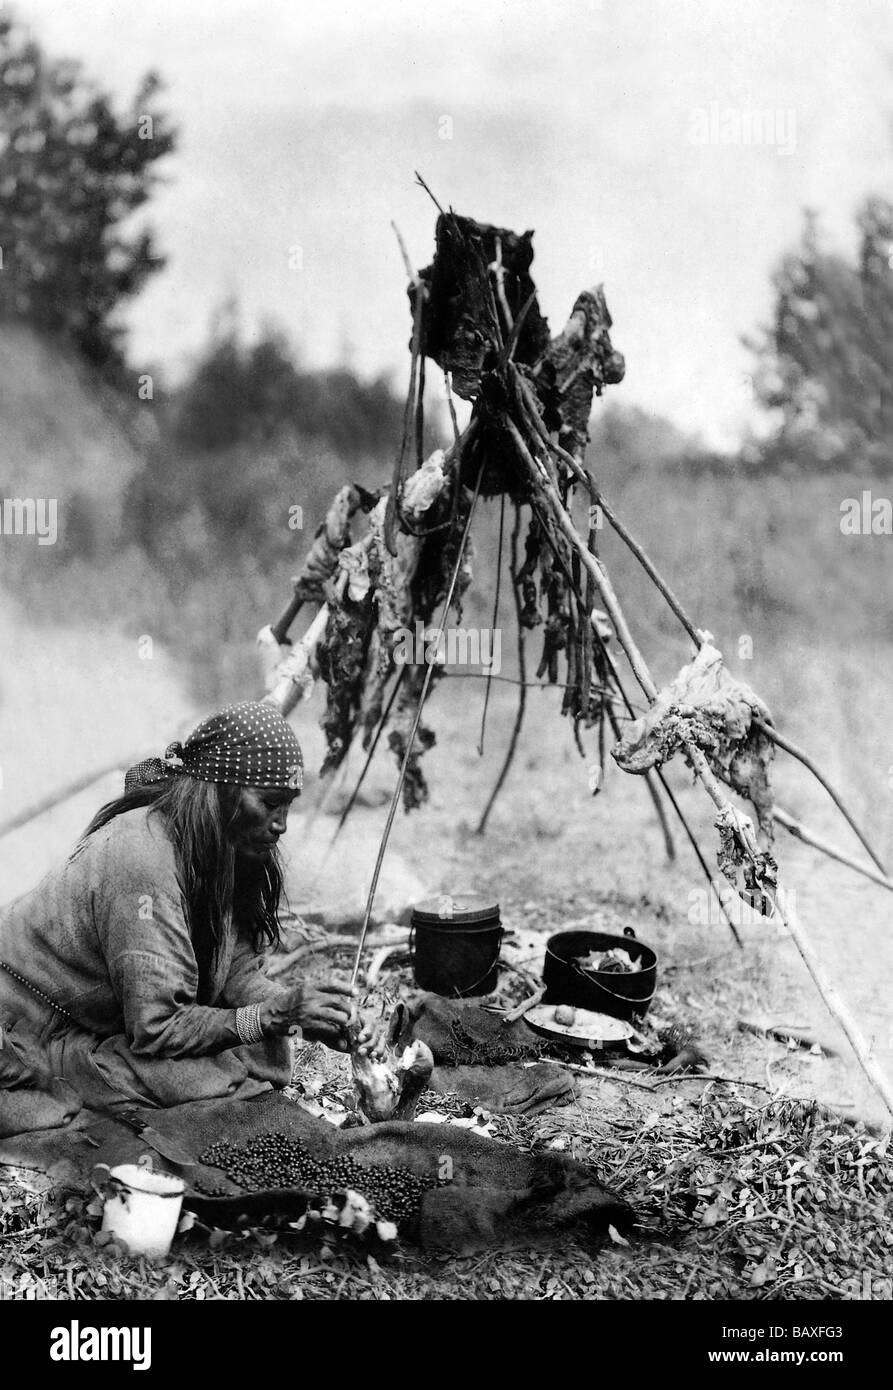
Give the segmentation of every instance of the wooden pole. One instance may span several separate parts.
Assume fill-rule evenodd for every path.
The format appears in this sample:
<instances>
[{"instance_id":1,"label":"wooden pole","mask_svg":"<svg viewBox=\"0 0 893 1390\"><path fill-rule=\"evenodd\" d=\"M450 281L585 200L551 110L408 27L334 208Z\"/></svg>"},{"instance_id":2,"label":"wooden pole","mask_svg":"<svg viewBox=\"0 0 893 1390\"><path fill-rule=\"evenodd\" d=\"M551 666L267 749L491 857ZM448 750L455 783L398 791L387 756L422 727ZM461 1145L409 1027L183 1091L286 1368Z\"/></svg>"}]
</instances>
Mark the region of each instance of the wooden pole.
<instances>
[{"instance_id":1,"label":"wooden pole","mask_svg":"<svg viewBox=\"0 0 893 1390\"><path fill-rule=\"evenodd\" d=\"M805 843L817 849L832 859L854 870L871 881L893 892L893 880L867 865L860 863L849 855L816 835L782 809L776 806L773 810L773 818L791 834Z\"/></svg>"},{"instance_id":2,"label":"wooden pole","mask_svg":"<svg viewBox=\"0 0 893 1390\"><path fill-rule=\"evenodd\" d=\"M392 797L374 868L366 903L363 921L349 985L355 986L368 930L380 873L396 811L434 669L433 663L428 663L414 719L406 743L404 755ZM457 554L448 591L444 601L438 626L438 643L442 636L454 595L480 490L483 473L482 463L478 476Z\"/></svg>"},{"instance_id":3,"label":"wooden pole","mask_svg":"<svg viewBox=\"0 0 893 1390\"><path fill-rule=\"evenodd\" d=\"M824 787L882 875L887 876L887 871L885 865L875 852L862 831L844 804L841 798L813 761L804 751L780 734L776 728L759 719L754 719L753 724L774 743L802 763Z\"/></svg>"},{"instance_id":4,"label":"wooden pole","mask_svg":"<svg viewBox=\"0 0 893 1390\"><path fill-rule=\"evenodd\" d=\"M123 779L124 770L150 755L144 748L141 752L132 754L126 759L119 759L100 768L95 768L91 771L38 799L0 823L0 839L10 834L64 802L73 798L113 773L119 773ZM177 738L184 738L194 725L191 718L189 723L181 722L177 731Z\"/></svg>"},{"instance_id":5,"label":"wooden pole","mask_svg":"<svg viewBox=\"0 0 893 1390\"><path fill-rule=\"evenodd\" d=\"M790 934L828 1010L839 1024L848 1040L866 1077L884 1102L889 1113L893 1118L893 1084L873 1054L871 1048L846 1004L839 994L834 983L826 974L808 934L798 919L793 905L779 904L779 897L767 891L767 896Z\"/></svg>"},{"instance_id":6,"label":"wooden pole","mask_svg":"<svg viewBox=\"0 0 893 1390\"><path fill-rule=\"evenodd\" d=\"M596 492L594 500L596 505L600 507L605 517L640 563L698 649L703 643L702 634L697 630L673 592L656 569L645 552L623 525L600 493Z\"/></svg>"},{"instance_id":7,"label":"wooden pole","mask_svg":"<svg viewBox=\"0 0 893 1390\"><path fill-rule=\"evenodd\" d=\"M535 462L514 423L509 419L508 425L521 457L531 475L531 480L547 500L556 523L574 546L592 575L606 611L638 682L652 704L659 693L645 661L633 639L604 566L589 550L576 528L544 468ZM826 975L807 932L797 918L795 910L785 902L784 895L764 890L776 914L788 930L827 1008L843 1030L863 1071L893 1117L893 1085L871 1053L871 1049L833 983ZM732 820L744 852L756 863L760 854L749 818L736 811L724 793L703 752L691 740L684 738L680 741L691 766L722 818Z\"/></svg>"},{"instance_id":8,"label":"wooden pole","mask_svg":"<svg viewBox=\"0 0 893 1390\"><path fill-rule=\"evenodd\" d=\"M57 805L78 795L114 772L118 772L123 777L121 759L98 769L94 769L75 780L39 799L0 823L0 838L7 836L31 821L51 810ZM139 759L133 758L128 761L128 766Z\"/></svg>"},{"instance_id":9,"label":"wooden pole","mask_svg":"<svg viewBox=\"0 0 893 1390\"><path fill-rule=\"evenodd\" d=\"M483 836L493 806L501 791L512 764L525 715L527 696L527 674L524 630L521 620L521 602L517 586L518 560L518 547L520 535L521 515L519 505L516 510L511 539L510 573L517 628L519 682L519 701L513 728L506 754L499 775L476 828L475 835Z\"/></svg>"},{"instance_id":10,"label":"wooden pole","mask_svg":"<svg viewBox=\"0 0 893 1390\"><path fill-rule=\"evenodd\" d=\"M806 752L784 736L773 725L755 717L752 722L771 742L802 763L819 782L834 802L882 875L888 874L885 865L873 848L867 837L849 811L840 795ZM592 497L616 532L639 561L697 648L703 644L703 633L695 627L677 598L645 552L623 525L600 493L594 493Z\"/></svg>"},{"instance_id":11,"label":"wooden pole","mask_svg":"<svg viewBox=\"0 0 893 1390\"><path fill-rule=\"evenodd\" d=\"M600 595L602 606L607 613L639 684L651 704L657 698L658 690L651 677L646 664L633 639L603 564L591 551L574 525L544 466L535 461L514 421L508 416L506 420L509 431L534 483L547 501L556 523L579 553L582 562L592 576Z\"/></svg>"},{"instance_id":12,"label":"wooden pole","mask_svg":"<svg viewBox=\"0 0 893 1390\"><path fill-rule=\"evenodd\" d=\"M300 699L303 678L307 675L316 648L324 633L329 614L328 604L323 604L301 639L291 650L278 668L277 677L272 689L262 698L264 703L274 704L286 716Z\"/></svg>"}]
</instances>

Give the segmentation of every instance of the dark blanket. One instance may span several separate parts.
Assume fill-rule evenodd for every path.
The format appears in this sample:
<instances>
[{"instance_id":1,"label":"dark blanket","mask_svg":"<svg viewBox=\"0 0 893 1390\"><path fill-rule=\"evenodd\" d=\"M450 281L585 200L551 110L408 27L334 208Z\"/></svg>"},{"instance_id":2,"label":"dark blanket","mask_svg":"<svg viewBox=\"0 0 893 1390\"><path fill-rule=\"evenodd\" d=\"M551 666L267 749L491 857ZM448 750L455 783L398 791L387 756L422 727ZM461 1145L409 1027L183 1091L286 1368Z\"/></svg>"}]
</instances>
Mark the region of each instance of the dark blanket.
<instances>
[{"instance_id":1,"label":"dark blanket","mask_svg":"<svg viewBox=\"0 0 893 1390\"><path fill-rule=\"evenodd\" d=\"M431 1051L436 1064L452 1067L469 1066L495 1066L525 1060L537 1060L546 1043L522 1020L507 1024L503 1022L501 1015L488 1012L473 1000L452 1000L433 994L425 994L415 1005L407 1026L405 1040L415 1039L424 1041Z\"/></svg>"},{"instance_id":2,"label":"dark blanket","mask_svg":"<svg viewBox=\"0 0 893 1390\"><path fill-rule=\"evenodd\" d=\"M278 1132L301 1142L320 1160L349 1154L359 1165L406 1167L419 1176L440 1177L442 1184L423 1193L419 1221L414 1229L400 1232L425 1247L463 1253L499 1246L531 1246L566 1240L571 1229L582 1236L631 1223L632 1214L621 1200L599 1183L592 1171L560 1154L530 1154L464 1129L441 1125L395 1122L342 1131L313 1116L275 1091L248 1102L204 1101L172 1108L131 1111L131 1125L147 1125L140 1136L121 1119L83 1112L66 1127L0 1140L0 1162L40 1169L76 1187L86 1187L94 1164L132 1162L149 1150L159 1168L180 1175L187 1184L186 1206L209 1224L227 1228L259 1224L263 1219L293 1220L302 1215L312 1194L293 1188L247 1195L218 1169L198 1164L198 1157L216 1140L240 1146L260 1135Z\"/></svg>"},{"instance_id":3,"label":"dark blanket","mask_svg":"<svg viewBox=\"0 0 893 1390\"><path fill-rule=\"evenodd\" d=\"M493 1067L435 1067L429 1082L431 1089L442 1095L455 1095L473 1105L481 1106L494 1113L535 1114L554 1106L569 1104L579 1096L579 1089L570 1073L556 1063L511 1063Z\"/></svg>"},{"instance_id":4,"label":"dark blanket","mask_svg":"<svg viewBox=\"0 0 893 1390\"><path fill-rule=\"evenodd\" d=\"M522 1019L506 1025L500 1015L488 1012L473 1000L453 1000L429 993L421 998L413 1010L402 1041L421 1040L431 1049L436 1065L430 1084L440 1094L453 1094L498 1113L536 1113L557 1104L567 1104L580 1094L571 1073L557 1064L537 1061L545 1044Z\"/></svg>"}]
</instances>

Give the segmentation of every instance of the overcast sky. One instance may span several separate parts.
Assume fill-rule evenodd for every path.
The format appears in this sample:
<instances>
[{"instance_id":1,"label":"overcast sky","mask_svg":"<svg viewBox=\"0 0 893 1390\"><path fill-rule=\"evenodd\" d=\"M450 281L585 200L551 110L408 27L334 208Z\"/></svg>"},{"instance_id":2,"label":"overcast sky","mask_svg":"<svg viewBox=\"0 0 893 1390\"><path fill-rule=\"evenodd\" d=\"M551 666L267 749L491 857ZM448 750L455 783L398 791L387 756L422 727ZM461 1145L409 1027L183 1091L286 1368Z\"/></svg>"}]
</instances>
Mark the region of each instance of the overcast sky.
<instances>
[{"instance_id":1,"label":"overcast sky","mask_svg":"<svg viewBox=\"0 0 893 1390\"><path fill-rule=\"evenodd\" d=\"M284 326L309 364L328 364L347 352L362 374L391 370L404 388L409 325L402 265L389 222L398 222L417 265L431 258L435 210L412 176L419 169L441 202L483 220L536 232L534 275L554 331L562 324L580 287L603 278L628 373L614 397L653 408L716 442L729 441L748 415L747 354L738 341L768 314L770 267L798 235L804 205L819 209L831 243L852 250L854 209L867 191L891 192L893 0L405 0L23 0L15 7L53 54L79 57L100 83L124 97L148 67L167 80L166 107L182 130L179 151L165 166L170 183L153 199L152 218L170 263L129 311L134 356L180 371L205 337L215 304L237 295L248 333L266 319ZM775 113L751 144L736 143L727 112L746 124L751 111Z\"/></svg>"}]
</instances>

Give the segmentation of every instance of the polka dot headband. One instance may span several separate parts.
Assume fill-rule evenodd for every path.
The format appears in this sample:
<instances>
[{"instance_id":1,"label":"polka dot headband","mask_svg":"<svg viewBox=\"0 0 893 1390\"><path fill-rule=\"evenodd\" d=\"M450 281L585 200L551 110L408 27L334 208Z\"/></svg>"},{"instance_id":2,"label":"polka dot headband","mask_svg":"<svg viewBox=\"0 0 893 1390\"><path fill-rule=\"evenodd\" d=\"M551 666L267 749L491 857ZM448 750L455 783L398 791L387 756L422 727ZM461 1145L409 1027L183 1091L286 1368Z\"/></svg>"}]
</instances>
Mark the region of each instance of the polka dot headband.
<instances>
[{"instance_id":1,"label":"polka dot headband","mask_svg":"<svg viewBox=\"0 0 893 1390\"><path fill-rule=\"evenodd\" d=\"M132 767L125 776L125 792L181 774L187 774L204 781L263 788L301 789L303 782L303 761L300 746L294 733L277 708L270 704L246 701L231 705L203 720L183 743L171 742L162 758L149 759Z\"/></svg>"}]
</instances>

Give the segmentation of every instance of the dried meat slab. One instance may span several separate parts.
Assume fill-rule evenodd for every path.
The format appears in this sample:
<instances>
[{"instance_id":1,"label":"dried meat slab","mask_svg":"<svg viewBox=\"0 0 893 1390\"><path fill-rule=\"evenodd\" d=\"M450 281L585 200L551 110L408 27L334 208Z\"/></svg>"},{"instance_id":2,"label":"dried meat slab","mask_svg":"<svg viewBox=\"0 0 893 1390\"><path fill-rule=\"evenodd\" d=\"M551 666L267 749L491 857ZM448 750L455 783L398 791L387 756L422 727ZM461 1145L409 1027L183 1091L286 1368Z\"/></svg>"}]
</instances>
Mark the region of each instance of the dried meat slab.
<instances>
[{"instance_id":1,"label":"dried meat slab","mask_svg":"<svg viewBox=\"0 0 893 1390\"><path fill-rule=\"evenodd\" d=\"M439 215L436 226L436 248L433 263L419 273L427 291L422 321L422 352L451 374L454 393L467 400L477 400L485 371L492 365L508 331L497 301L495 264L501 257L503 292L514 322L536 289L529 272L533 260L532 231L519 234L449 212ZM525 315L514 353L515 362L534 365L549 346L549 325L534 298ZM409 289L414 311L415 289Z\"/></svg>"},{"instance_id":2,"label":"dried meat slab","mask_svg":"<svg viewBox=\"0 0 893 1390\"><path fill-rule=\"evenodd\" d=\"M670 760L686 740L704 750L716 772L732 789L750 800L756 811L760 829L771 843L773 797L768 773L775 752L772 743L753 721L773 722L766 706L748 686L732 677L726 670L720 651L705 642L695 657L659 695L645 716L631 723L611 754L622 770L639 775Z\"/></svg>"}]
</instances>

